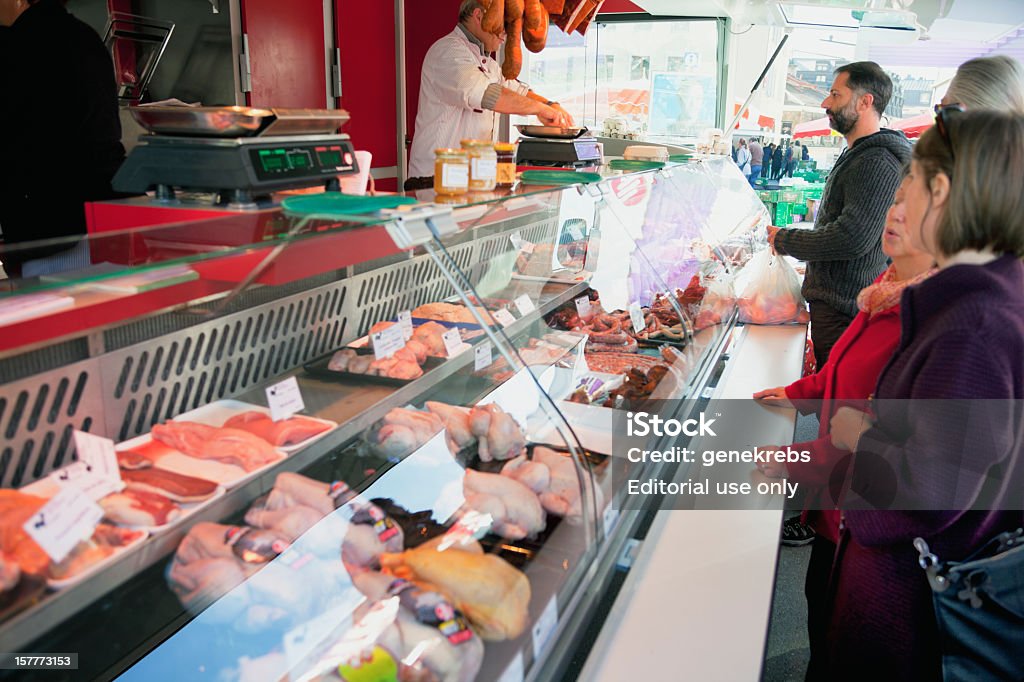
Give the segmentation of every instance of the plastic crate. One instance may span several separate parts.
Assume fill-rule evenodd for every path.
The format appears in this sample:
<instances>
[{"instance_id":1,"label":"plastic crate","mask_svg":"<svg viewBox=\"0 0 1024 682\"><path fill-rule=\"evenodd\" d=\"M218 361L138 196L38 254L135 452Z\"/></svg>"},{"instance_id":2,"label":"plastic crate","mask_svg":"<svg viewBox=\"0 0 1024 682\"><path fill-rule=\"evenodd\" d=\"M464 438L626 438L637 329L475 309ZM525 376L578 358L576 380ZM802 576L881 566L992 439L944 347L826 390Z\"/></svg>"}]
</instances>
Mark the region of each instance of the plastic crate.
<instances>
[{"instance_id":1,"label":"plastic crate","mask_svg":"<svg viewBox=\"0 0 1024 682\"><path fill-rule=\"evenodd\" d=\"M811 199L820 200L822 196L823 190L823 186L811 186L803 190L803 194L805 199Z\"/></svg>"},{"instance_id":2,"label":"plastic crate","mask_svg":"<svg viewBox=\"0 0 1024 682\"><path fill-rule=\"evenodd\" d=\"M774 218L775 225L780 226L789 225L792 221L792 204L787 202L781 202L775 205Z\"/></svg>"},{"instance_id":3,"label":"plastic crate","mask_svg":"<svg viewBox=\"0 0 1024 682\"><path fill-rule=\"evenodd\" d=\"M798 203L804 201L803 192L794 190L785 190L780 193L779 201L787 203Z\"/></svg>"},{"instance_id":4,"label":"plastic crate","mask_svg":"<svg viewBox=\"0 0 1024 682\"><path fill-rule=\"evenodd\" d=\"M780 197L780 190L763 190L757 193L759 198L762 202L770 202L774 203L779 201Z\"/></svg>"},{"instance_id":5,"label":"plastic crate","mask_svg":"<svg viewBox=\"0 0 1024 682\"><path fill-rule=\"evenodd\" d=\"M808 207L806 203L797 203L792 206L791 213L794 215L799 215L803 216L808 214Z\"/></svg>"}]
</instances>

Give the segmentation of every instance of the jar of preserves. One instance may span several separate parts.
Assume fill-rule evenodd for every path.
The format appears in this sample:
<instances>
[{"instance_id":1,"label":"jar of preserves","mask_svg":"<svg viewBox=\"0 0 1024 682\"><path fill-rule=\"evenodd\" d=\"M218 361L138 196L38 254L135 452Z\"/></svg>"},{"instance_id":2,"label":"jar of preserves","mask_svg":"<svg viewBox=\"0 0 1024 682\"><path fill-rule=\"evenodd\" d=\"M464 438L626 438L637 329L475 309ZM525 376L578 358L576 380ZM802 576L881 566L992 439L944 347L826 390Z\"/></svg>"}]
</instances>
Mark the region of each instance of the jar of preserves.
<instances>
[{"instance_id":1,"label":"jar of preserves","mask_svg":"<svg viewBox=\"0 0 1024 682\"><path fill-rule=\"evenodd\" d=\"M494 147L497 159L497 163L496 186L505 188L513 186L516 180L515 145L510 143L496 143Z\"/></svg>"},{"instance_id":2,"label":"jar of preserves","mask_svg":"<svg viewBox=\"0 0 1024 682\"><path fill-rule=\"evenodd\" d=\"M477 140L462 140L463 147L467 153L470 167L469 178L469 191L491 191L495 188L497 172L497 156L492 142Z\"/></svg>"},{"instance_id":3,"label":"jar of preserves","mask_svg":"<svg viewBox=\"0 0 1024 682\"><path fill-rule=\"evenodd\" d=\"M435 149L434 190L439 195L456 195L465 193L469 188L469 161L465 151L448 148Z\"/></svg>"}]
</instances>

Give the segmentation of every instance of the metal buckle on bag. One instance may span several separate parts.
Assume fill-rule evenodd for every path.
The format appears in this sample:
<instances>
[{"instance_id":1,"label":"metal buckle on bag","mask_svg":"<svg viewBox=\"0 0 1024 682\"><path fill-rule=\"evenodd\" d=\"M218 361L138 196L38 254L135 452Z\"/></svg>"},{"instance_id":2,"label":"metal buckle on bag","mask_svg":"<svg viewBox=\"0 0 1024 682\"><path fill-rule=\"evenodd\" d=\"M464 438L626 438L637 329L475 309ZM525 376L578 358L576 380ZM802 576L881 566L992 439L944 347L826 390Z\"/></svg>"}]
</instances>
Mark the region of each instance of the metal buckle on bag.
<instances>
[{"instance_id":1,"label":"metal buckle on bag","mask_svg":"<svg viewBox=\"0 0 1024 682\"><path fill-rule=\"evenodd\" d=\"M933 591L938 592L944 592L950 585L950 581L942 572L942 567L938 557L932 553L926 541L922 538L917 538L912 542L919 555L919 565L926 573L930 585Z\"/></svg>"}]
</instances>

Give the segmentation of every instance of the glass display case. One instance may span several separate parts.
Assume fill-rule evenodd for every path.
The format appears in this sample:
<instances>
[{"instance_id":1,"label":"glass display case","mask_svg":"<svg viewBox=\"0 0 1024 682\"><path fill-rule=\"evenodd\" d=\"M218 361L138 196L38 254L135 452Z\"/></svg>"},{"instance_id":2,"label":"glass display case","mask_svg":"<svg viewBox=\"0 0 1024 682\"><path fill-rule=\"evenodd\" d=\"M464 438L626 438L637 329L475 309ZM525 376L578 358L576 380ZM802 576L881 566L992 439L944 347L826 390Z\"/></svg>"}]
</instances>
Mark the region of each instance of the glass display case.
<instances>
[{"instance_id":1,"label":"glass display case","mask_svg":"<svg viewBox=\"0 0 1024 682\"><path fill-rule=\"evenodd\" d=\"M587 633L619 556L646 510L624 511L610 473L614 412L652 405L675 413L693 408L712 375L736 319L732 276L764 241L765 212L733 163L713 158L563 187L518 186L511 194L468 195L457 205L385 200L355 213L319 199L287 200L284 208L91 236L81 241L93 265L56 275L0 281L0 577L0 650L79 653L77 676L135 679L560 680ZM19 679L49 679L53 673L18 672Z\"/></svg>"}]
</instances>

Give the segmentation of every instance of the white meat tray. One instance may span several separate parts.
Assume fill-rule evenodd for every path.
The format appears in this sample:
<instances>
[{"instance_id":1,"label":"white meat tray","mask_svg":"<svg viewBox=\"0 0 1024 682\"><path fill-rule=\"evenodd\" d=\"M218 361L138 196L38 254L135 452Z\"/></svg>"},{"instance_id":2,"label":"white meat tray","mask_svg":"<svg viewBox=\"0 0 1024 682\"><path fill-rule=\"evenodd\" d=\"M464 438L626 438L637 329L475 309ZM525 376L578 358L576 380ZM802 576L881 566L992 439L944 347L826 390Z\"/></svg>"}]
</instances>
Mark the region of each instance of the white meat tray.
<instances>
[{"instance_id":1,"label":"white meat tray","mask_svg":"<svg viewBox=\"0 0 1024 682\"><path fill-rule=\"evenodd\" d=\"M219 400L176 417L171 421L186 421L195 422L217 427L221 427L229 419L244 412L255 411L270 416L269 408L237 400ZM306 447L329 434L338 424L332 421L306 415L296 415L321 423L330 428L312 437L293 445L276 447L289 455Z\"/></svg>"}]
</instances>

